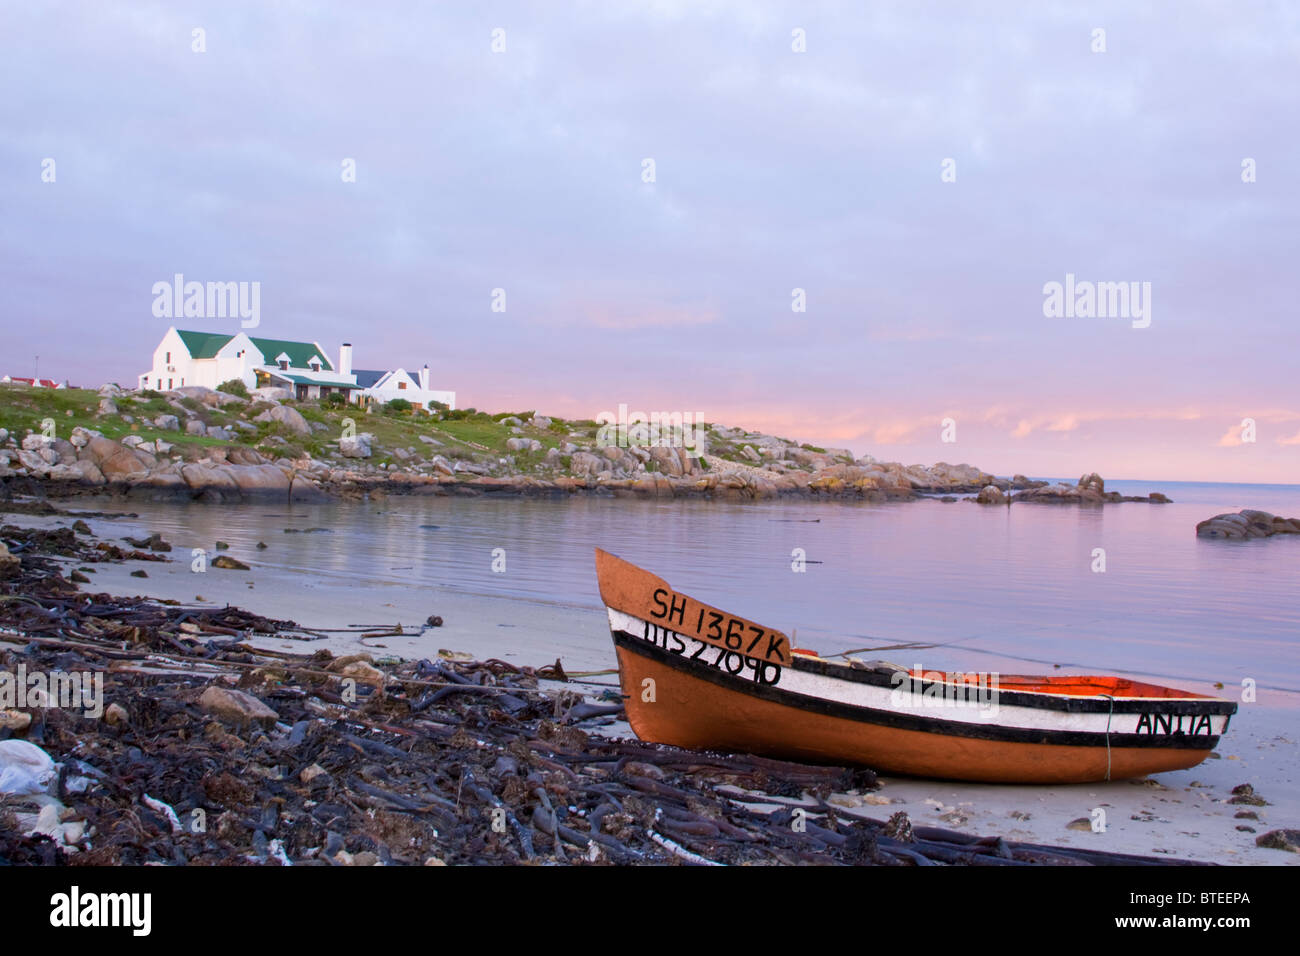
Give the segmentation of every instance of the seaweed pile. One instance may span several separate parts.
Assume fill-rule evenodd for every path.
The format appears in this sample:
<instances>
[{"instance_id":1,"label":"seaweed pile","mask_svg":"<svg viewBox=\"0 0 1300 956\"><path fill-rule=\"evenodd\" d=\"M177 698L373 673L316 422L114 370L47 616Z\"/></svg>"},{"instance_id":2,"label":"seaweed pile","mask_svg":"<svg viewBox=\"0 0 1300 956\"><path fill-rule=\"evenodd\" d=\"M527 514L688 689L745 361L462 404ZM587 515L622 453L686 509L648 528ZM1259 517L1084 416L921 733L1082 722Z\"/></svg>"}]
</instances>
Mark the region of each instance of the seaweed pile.
<instances>
[{"instance_id":1,"label":"seaweed pile","mask_svg":"<svg viewBox=\"0 0 1300 956\"><path fill-rule=\"evenodd\" d=\"M119 556L72 528L43 531L4 526L0 535L22 568L0 584L0 671L95 672L103 677L102 717L69 708L0 711L0 739L19 736L57 761L46 791L0 799L0 864L140 865L611 864L870 864L899 865L1168 864L1174 861L1026 844L910 824L904 813L876 821L827 801L833 792L875 789L875 776L868 770L807 765L737 754L700 753L599 735L623 710L613 690L593 699L556 664L534 669L496 660L377 660L368 654L294 653L254 646L256 636L310 642L312 633L232 607L217 609L85 593L62 575L67 563L115 560ZM166 560L144 551L122 556Z\"/></svg>"}]
</instances>

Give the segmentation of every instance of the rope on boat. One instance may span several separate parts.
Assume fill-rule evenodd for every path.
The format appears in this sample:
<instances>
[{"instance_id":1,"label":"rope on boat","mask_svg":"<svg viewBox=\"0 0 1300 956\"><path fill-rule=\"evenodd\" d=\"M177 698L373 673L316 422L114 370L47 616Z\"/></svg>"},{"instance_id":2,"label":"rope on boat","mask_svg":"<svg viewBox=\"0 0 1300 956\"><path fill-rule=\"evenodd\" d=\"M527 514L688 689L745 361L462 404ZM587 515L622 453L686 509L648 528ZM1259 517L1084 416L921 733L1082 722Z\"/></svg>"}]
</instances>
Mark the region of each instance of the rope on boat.
<instances>
[{"instance_id":1,"label":"rope on boat","mask_svg":"<svg viewBox=\"0 0 1300 956\"><path fill-rule=\"evenodd\" d=\"M1110 710L1108 714L1108 719L1106 731L1107 761L1107 766L1105 780L1109 782L1111 779L1111 756L1110 735L1111 719L1113 715L1114 698L1110 695L1103 694L1099 696L1107 697L1110 704Z\"/></svg>"}]
</instances>

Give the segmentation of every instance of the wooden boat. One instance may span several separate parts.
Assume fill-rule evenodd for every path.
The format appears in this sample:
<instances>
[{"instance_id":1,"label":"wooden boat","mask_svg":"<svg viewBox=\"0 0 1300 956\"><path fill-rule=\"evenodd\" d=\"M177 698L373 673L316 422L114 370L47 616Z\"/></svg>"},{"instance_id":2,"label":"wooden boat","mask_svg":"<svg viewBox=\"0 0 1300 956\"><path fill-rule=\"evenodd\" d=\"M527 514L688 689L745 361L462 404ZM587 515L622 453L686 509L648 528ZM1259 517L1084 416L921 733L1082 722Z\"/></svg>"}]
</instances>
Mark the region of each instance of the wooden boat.
<instances>
[{"instance_id":1,"label":"wooden boat","mask_svg":"<svg viewBox=\"0 0 1300 956\"><path fill-rule=\"evenodd\" d=\"M1237 709L1235 702L1114 676L1030 676L961 674L904 668L882 662L838 661L792 647L787 635L681 594L658 576L597 548L597 577L616 649L629 724L640 739L694 749L738 751L813 762L858 764L883 772L961 780L1025 783L1069 783L1119 779L1193 767L1210 755Z\"/></svg>"}]
</instances>

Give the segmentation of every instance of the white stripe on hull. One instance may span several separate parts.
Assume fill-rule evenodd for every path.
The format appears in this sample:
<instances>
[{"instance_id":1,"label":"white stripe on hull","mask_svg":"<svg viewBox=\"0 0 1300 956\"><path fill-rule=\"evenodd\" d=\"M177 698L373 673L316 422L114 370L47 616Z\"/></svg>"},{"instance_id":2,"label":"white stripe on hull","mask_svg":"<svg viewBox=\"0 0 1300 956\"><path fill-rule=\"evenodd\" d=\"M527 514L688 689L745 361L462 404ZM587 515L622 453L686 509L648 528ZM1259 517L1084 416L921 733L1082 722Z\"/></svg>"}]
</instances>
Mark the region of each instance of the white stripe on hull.
<instances>
[{"instance_id":1,"label":"white stripe on hull","mask_svg":"<svg viewBox=\"0 0 1300 956\"><path fill-rule=\"evenodd\" d=\"M1115 712L1077 712L1002 704L996 683L982 687L957 683L941 684L926 695L904 673L896 686L885 687L842 679L787 667L762 669L750 660L737 672L731 668L739 654L732 653L730 658L713 646L608 607L611 631L623 631L640 640L651 634L648 641L690 660L703 644L705 650L694 658L695 666L714 669L741 688L759 683L804 696L869 709L989 727L1104 734L1153 734L1154 715L1148 715L1141 725L1142 715L1124 712L1126 704L1138 701L1150 703L1152 698L1114 696ZM1205 737L1224 734L1228 715L1181 716L1182 725L1189 735ZM1066 702L1079 696L1047 693L1036 695ZM1192 698L1162 698L1166 702L1200 700ZM1179 727L1179 715L1170 717L1172 727ZM1007 689L1007 693L1028 693L1018 689ZM1162 729L1155 736L1166 736ZM937 696L947 690L948 697Z\"/></svg>"}]
</instances>

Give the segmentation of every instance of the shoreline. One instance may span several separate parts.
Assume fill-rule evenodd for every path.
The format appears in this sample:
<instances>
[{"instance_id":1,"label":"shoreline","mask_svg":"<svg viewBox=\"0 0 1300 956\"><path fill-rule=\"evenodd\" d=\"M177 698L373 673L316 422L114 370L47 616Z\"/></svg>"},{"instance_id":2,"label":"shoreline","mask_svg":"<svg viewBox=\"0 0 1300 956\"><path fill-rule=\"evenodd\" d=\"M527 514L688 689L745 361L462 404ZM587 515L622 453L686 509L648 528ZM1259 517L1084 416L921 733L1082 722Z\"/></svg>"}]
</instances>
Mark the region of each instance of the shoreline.
<instances>
[{"instance_id":1,"label":"shoreline","mask_svg":"<svg viewBox=\"0 0 1300 956\"><path fill-rule=\"evenodd\" d=\"M1296 700L1292 707L1253 705L1239 712L1215 757L1190 770L1163 774L1148 780L1048 787L976 784L882 776L880 789L870 793L832 795L830 802L840 810L881 820L902 809L915 823L980 835L994 832L1019 841L1219 863L1298 865L1300 855L1254 846L1255 837L1271 829L1292 826L1300 812L1300 786L1286 777L1286 768L1300 764L1300 750L1293 735ZM560 660L566 672L587 673L617 667L603 610L515 597L468 593L449 588L414 588L399 584L364 588L365 605L358 606L358 587L337 584L314 574L259 563L246 571L208 571L198 583L187 562L175 558L169 562L101 564L83 591L177 601L190 606L201 593L204 607L238 606L267 617L291 619L306 628L363 624L387 628L398 622L412 633L363 641L352 633L335 633L306 645L261 638L251 643L278 651L326 649L340 656L361 653L411 660L435 659L440 649L465 654L477 660L496 658L518 666L539 667ZM1230 805L1232 787L1248 782L1273 805L1257 807ZM1099 807L1107 811L1107 833L1080 832L1067 827ZM122 519L87 518L95 533L119 538ZM26 525L51 527L60 516L13 515ZM624 722L601 728L599 733L635 739ZM441 628L419 627L433 613L444 618ZM148 567L148 581L129 576L133 568ZM1255 811L1259 820L1237 820L1236 812ZM615 674L591 678L616 685ZM1256 834L1236 830L1242 824L1255 827Z\"/></svg>"}]
</instances>

